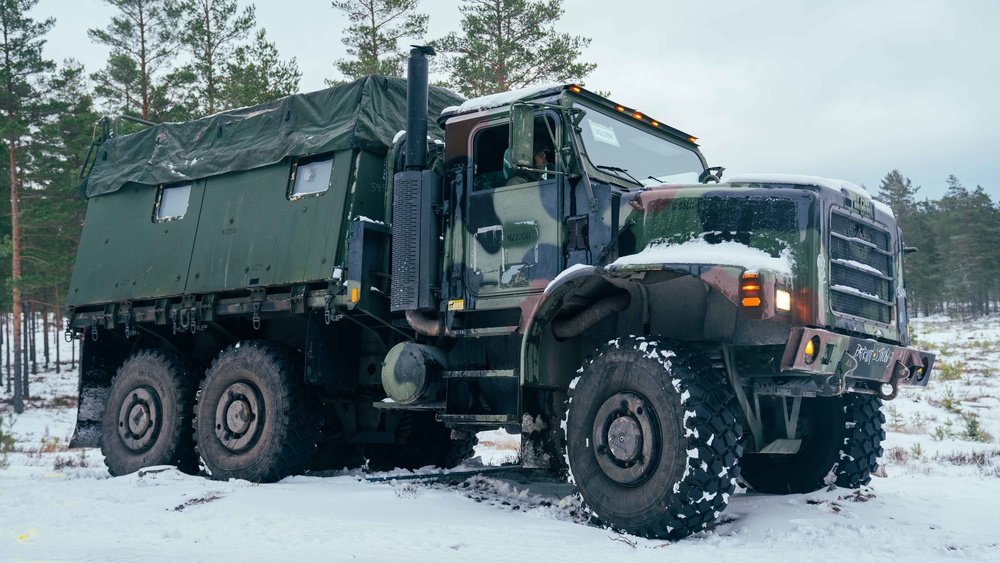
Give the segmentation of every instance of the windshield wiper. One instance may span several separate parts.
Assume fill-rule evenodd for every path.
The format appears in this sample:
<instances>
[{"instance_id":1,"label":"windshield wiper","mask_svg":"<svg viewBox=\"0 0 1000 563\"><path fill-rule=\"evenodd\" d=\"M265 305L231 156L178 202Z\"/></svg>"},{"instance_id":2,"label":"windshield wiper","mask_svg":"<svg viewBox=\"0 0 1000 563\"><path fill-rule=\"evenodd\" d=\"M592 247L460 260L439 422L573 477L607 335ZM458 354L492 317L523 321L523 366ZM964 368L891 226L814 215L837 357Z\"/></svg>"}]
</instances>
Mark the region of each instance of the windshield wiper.
<instances>
[{"instance_id":1,"label":"windshield wiper","mask_svg":"<svg viewBox=\"0 0 1000 563\"><path fill-rule=\"evenodd\" d=\"M642 186L643 184L633 176L629 174L627 170L619 167L604 165L595 165L596 168L610 171L621 177L618 173L624 174L627 178L638 184Z\"/></svg>"}]
</instances>

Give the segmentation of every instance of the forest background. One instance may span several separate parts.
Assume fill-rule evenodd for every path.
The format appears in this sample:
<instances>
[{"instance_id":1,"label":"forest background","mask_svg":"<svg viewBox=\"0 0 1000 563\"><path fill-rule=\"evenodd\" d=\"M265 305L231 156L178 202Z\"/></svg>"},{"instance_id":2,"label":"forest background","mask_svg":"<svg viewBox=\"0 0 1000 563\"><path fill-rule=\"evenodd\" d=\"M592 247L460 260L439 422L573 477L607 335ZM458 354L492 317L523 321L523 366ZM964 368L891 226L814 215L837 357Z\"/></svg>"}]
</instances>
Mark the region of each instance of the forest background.
<instances>
[{"instance_id":1,"label":"forest background","mask_svg":"<svg viewBox=\"0 0 1000 563\"><path fill-rule=\"evenodd\" d=\"M241 6L234 0L104 0L115 12L106 26L88 30L89 40L109 50L103 67L89 70L76 60L46 60L43 47L56 22L33 17L38 0L0 0L0 182L11 197L0 199L0 346L9 384L13 373L26 377L36 358L29 325L42 323L45 333L61 331L62 309L87 203L77 197L79 172L103 116L127 116L122 133L145 126L143 122L184 121L297 93L302 75L294 59L285 59L257 20L253 4ZM338 0L329 7L348 18L341 35L348 57L333 62L328 87L372 74L403 76L406 44L420 39L439 50L436 70L442 84L470 97L515 89L539 83L585 79L597 66L581 58L591 39L559 31L563 0L461 0L461 28L439 37L427 37L428 15L420 11L419 0ZM1000 297L1000 208L984 186L966 187L956 175L948 176L946 193L938 199L929 199L892 163L886 163L886 176L869 192L893 208L908 246L919 249L905 258L905 276L911 316L938 313L977 316L994 312Z\"/></svg>"}]
</instances>

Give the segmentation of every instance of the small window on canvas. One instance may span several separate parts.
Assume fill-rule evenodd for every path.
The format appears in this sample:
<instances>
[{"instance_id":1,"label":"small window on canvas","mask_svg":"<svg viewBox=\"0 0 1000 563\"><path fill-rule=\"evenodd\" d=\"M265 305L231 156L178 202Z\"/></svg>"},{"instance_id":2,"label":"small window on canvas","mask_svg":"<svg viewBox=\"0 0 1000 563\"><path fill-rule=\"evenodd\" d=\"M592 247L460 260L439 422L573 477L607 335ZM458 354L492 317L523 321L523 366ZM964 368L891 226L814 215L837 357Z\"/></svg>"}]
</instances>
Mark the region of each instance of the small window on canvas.
<instances>
[{"instance_id":1,"label":"small window on canvas","mask_svg":"<svg viewBox=\"0 0 1000 563\"><path fill-rule=\"evenodd\" d=\"M165 186L161 187L156 207L155 218L156 222L161 222L179 219L183 218L186 213L188 206L192 185L190 183L181 185Z\"/></svg>"},{"instance_id":2,"label":"small window on canvas","mask_svg":"<svg viewBox=\"0 0 1000 563\"><path fill-rule=\"evenodd\" d=\"M333 165L333 160L331 156L322 160L302 161L298 163L294 172L294 179L290 195L291 199L307 195L324 193L329 188Z\"/></svg>"}]
</instances>

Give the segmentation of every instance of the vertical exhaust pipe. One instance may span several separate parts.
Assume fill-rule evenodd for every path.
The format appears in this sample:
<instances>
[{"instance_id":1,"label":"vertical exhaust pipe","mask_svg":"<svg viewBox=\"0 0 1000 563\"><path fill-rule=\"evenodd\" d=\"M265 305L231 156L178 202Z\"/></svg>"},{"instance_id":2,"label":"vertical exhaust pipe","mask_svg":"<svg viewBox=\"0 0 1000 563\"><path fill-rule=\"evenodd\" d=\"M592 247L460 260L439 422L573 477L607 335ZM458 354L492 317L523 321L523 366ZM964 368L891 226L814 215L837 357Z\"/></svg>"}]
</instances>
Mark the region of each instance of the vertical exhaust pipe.
<instances>
[{"instance_id":1,"label":"vertical exhaust pipe","mask_svg":"<svg viewBox=\"0 0 1000 563\"><path fill-rule=\"evenodd\" d=\"M392 274L390 296L390 309L394 312L407 312L407 318L415 319L411 324L415 330L427 334L420 320L425 318L419 311L437 311L439 305L435 290L440 284L441 272L439 266L439 219L434 209L440 205L442 178L427 168L427 144L429 81L429 57L435 54L433 48L426 46L415 46L410 52L408 63L405 156L405 170L396 174L393 180L392 247Z\"/></svg>"},{"instance_id":2,"label":"vertical exhaust pipe","mask_svg":"<svg viewBox=\"0 0 1000 563\"><path fill-rule=\"evenodd\" d=\"M409 55L407 75L407 100L405 170L425 170L427 161L426 148L428 109L429 71L429 61L428 57L436 54L432 46L414 46Z\"/></svg>"}]
</instances>

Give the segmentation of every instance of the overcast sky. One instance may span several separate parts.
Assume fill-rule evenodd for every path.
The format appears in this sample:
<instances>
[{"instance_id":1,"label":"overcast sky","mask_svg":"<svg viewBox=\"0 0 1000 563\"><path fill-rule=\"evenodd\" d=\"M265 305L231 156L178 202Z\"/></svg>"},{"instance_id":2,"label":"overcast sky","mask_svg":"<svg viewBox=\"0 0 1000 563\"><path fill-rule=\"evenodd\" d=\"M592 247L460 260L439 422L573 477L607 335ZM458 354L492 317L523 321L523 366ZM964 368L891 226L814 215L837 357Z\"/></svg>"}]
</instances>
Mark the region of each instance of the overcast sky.
<instances>
[{"instance_id":1,"label":"overcast sky","mask_svg":"<svg viewBox=\"0 0 1000 563\"><path fill-rule=\"evenodd\" d=\"M1000 195L1000 0L726 0L704 1L682 0L564 0L559 30L592 38L583 58L599 65L585 81L589 89L610 91L613 99L698 137L709 164L726 166L729 174L752 172L808 174L844 179L867 186L873 193L886 173L895 167L921 188L917 196L935 199L945 193L947 176L954 173L969 189L981 184L997 202ZM336 75L332 62L347 55L339 38L347 20L325 0L257 1L257 21L286 58L295 57L302 72L302 91L322 89L324 79ZM107 26L114 11L100 0L41 0L32 13L37 17L55 16L57 21L45 50L50 59L78 58L91 73L104 65L108 49L90 43L85 30ZM421 11L430 15L429 39L461 27L456 0L422 0Z\"/></svg>"}]
</instances>

